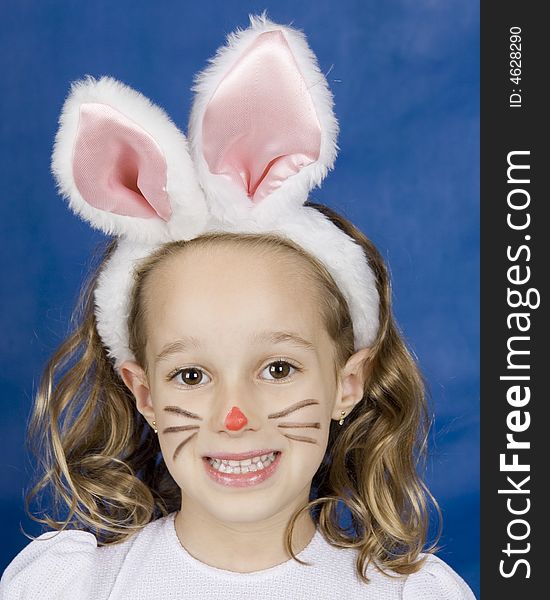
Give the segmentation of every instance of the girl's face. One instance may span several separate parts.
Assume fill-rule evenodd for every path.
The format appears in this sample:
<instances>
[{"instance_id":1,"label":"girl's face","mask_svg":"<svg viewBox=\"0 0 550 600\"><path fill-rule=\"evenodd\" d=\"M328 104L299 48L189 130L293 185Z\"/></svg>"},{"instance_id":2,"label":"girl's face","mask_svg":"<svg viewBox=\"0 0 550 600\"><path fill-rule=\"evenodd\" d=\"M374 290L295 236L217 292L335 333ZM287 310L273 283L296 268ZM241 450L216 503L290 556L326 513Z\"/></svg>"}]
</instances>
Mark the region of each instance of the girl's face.
<instances>
[{"instance_id":1,"label":"girl's face","mask_svg":"<svg viewBox=\"0 0 550 600\"><path fill-rule=\"evenodd\" d=\"M341 386L334 376L333 345L319 317L316 298L297 262L269 252L257 257L250 250L227 243L206 248L188 248L163 262L149 277L147 285L147 340L146 353L149 371L138 391L133 387L139 409L149 421L155 420L164 460L172 476L182 490L182 507L191 506L223 523L255 522L286 517L308 499L311 482L325 454L331 419L339 419L342 406L337 403ZM245 454L244 460L230 464L232 454Z\"/></svg>"}]
</instances>

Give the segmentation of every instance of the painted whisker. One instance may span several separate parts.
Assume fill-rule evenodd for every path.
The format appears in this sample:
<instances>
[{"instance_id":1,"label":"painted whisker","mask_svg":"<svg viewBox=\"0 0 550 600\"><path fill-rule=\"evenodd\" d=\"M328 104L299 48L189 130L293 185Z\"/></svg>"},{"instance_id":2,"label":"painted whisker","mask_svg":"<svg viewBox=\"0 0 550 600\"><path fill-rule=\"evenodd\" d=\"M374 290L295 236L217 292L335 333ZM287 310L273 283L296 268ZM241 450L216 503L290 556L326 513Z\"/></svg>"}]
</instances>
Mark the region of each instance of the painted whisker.
<instances>
[{"instance_id":1,"label":"painted whisker","mask_svg":"<svg viewBox=\"0 0 550 600\"><path fill-rule=\"evenodd\" d=\"M195 429L199 429L200 426L196 425L184 425L182 426L174 426L168 427L163 430L163 433L168 433L185 431Z\"/></svg>"},{"instance_id":2,"label":"painted whisker","mask_svg":"<svg viewBox=\"0 0 550 600\"><path fill-rule=\"evenodd\" d=\"M196 435L197 435L197 431L189 436L182 442L177 446L174 452L173 456L173 460L177 460L176 459L180 451L187 442Z\"/></svg>"},{"instance_id":3,"label":"painted whisker","mask_svg":"<svg viewBox=\"0 0 550 600\"><path fill-rule=\"evenodd\" d=\"M314 399L307 399L300 401L281 411L268 415L268 419L275 418L279 418L287 415L299 409L307 406L316 404L320 404L320 402Z\"/></svg>"},{"instance_id":4,"label":"painted whisker","mask_svg":"<svg viewBox=\"0 0 550 600\"><path fill-rule=\"evenodd\" d=\"M310 423L282 423L278 425L278 427L283 428L313 428L320 429L320 423L318 422L312 422Z\"/></svg>"},{"instance_id":5,"label":"painted whisker","mask_svg":"<svg viewBox=\"0 0 550 600\"><path fill-rule=\"evenodd\" d=\"M194 419L202 420L202 418L198 415L182 408L177 406L167 406L163 408L167 412L175 413L179 415L188 417Z\"/></svg>"},{"instance_id":6,"label":"painted whisker","mask_svg":"<svg viewBox=\"0 0 550 600\"><path fill-rule=\"evenodd\" d=\"M317 441L311 438L303 436L297 436L290 434L283 434L288 438L297 441L301 441L310 443L317 444Z\"/></svg>"}]
</instances>

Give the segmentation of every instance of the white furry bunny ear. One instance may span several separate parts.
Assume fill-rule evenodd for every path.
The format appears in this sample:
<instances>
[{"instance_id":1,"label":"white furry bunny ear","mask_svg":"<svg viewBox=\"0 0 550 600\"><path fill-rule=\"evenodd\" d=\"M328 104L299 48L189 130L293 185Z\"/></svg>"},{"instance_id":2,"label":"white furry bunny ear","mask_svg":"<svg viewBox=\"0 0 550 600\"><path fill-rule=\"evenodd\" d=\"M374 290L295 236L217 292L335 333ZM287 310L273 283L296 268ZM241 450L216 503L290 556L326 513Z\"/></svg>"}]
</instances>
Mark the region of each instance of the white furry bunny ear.
<instances>
[{"instance_id":1,"label":"white furry bunny ear","mask_svg":"<svg viewBox=\"0 0 550 600\"><path fill-rule=\"evenodd\" d=\"M62 110L52 156L52 170L60 191L67 199L72 210L95 227L109 234L120 235L137 242L154 243L177 239L190 239L202 231L207 220L207 211L202 191L198 185L187 147L187 140L161 108L155 105L140 93L110 77L103 77L97 80L90 76L82 80L74 82Z\"/></svg>"},{"instance_id":2,"label":"white furry bunny ear","mask_svg":"<svg viewBox=\"0 0 550 600\"><path fill-rule=\"evenodd\" d=\"M189 121L188 136L199 179L208 199L211 211L228 223L254 209L255 215L281 213L286 207L303 205L311 188L319 185L333 165L337 152L338 124L333 112L333 96L302 31L271 22L263 12L261 16L250 15L250 27L227 35L227 44L219 49L207 68L196 75L193 90L196 94Z\"/></svg>"}]
</instances>

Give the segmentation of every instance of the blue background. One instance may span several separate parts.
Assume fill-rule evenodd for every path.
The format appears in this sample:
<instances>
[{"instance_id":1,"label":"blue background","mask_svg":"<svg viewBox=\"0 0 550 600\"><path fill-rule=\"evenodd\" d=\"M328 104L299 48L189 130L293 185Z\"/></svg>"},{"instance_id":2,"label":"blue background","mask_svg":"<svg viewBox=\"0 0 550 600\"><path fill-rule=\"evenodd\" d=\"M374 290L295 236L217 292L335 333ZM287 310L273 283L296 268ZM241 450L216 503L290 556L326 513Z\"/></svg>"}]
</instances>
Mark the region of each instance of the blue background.
<instances>
[{"instance_id":1,"label":"blue background","mask_svg":"<svg viewBox=\"0 0 550 600\"><path fill-rule=\"evenodd\" d=\"M0 566L1 570L29 542L19 531L20 524L35 536L40 530L23 513L23 492L33 468L23 448L26 423L43 364L68 331L69 317L91 253L103 237L74 216L56 193L49 162L58 116L71 81L86 74L115 76L165 108L182 130L187 127L193 74L202 69L231 30L248 27L248 13L259 14L265 7L270 20L303 29L335 96L335 109L341 128L337 166L311 198L340 210L373 240L389 263L393 280L396 316L428 379L435 415L428 481L444 512L444 532L440 554L479 594L479 8L475 0L404 0L381 2L374 0L230 2L226 1L82 2L3 0L0 23L0 65L4 84L0 100L2 210L1 216L2 310L0 328L2 393L0 507L4 519Z\"/></svg>"}]
</instances>

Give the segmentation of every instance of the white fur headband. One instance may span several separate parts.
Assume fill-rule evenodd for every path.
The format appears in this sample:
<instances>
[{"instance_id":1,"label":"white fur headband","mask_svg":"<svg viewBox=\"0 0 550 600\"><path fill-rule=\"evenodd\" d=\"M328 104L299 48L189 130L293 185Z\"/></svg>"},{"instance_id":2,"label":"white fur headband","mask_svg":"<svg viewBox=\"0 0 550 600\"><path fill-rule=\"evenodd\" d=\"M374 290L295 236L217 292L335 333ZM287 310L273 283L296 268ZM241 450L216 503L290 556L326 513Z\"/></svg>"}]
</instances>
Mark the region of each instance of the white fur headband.
<instances>
[{"instance_id":1,"label":"white fur headband","mask_svg":"<svg viewBox=\"0 0 550 600\"><path fill-rule=\"evenodd\" d=\"M379 300L375 280L362 248L315 208L303 206L311 189L319 185L333 165L337 152L338 123L334 115L332 94L302 31L271 22L264 14L250 17L250 27L227 35L227 44L219 49L207 68L195 76L195 96L190 117L187 140L163 110L136 91L110 77L84 79L73 83L62 109L52 157L52 168L60 193L67 199L71 209L94 227L119 238L119 245L100 274L94 297L99 335L118 368L123 361L135 358L129 348L127 321L134 269L138 262L164 243L175 240L189 240L209 231L272 232L292 240L325 264L348 303L353 323L355 350L372 345L378 329Z\"/></svg>"}]
</instances>

